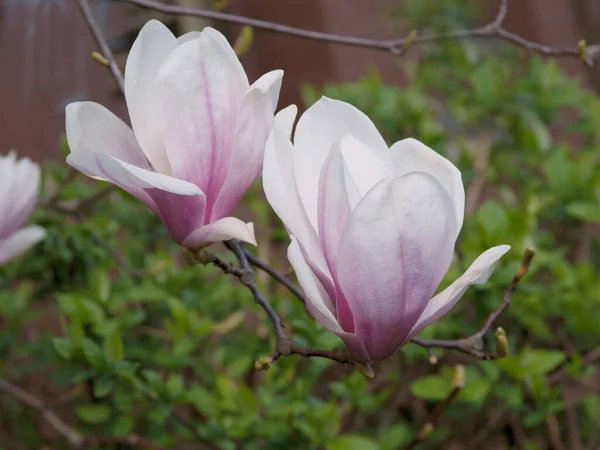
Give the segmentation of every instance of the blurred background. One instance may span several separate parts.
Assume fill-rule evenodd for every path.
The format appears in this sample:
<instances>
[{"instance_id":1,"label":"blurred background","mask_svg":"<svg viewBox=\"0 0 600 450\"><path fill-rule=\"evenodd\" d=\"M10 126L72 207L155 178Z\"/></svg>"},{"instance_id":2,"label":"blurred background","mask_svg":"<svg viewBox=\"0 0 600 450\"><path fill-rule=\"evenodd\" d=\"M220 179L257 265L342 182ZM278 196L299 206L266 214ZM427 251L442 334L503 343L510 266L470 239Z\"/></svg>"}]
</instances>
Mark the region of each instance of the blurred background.
<instances>
[{"instance_id":1,"label":"blurred background","mask_svg":"<svg viewBox=\"0 0 600 450\"><path fill-rule=\"evenodd\" d=\"M466 189L466 219L444 287L458 277L484 249L503 243L513 246L487 284L471 287L451 314L422 332L422 338L457 339L472 335L501 301L527 247L538 250L531 269L496 324L507 330L509 356L488 362L452 351L428 351L410 343L386 361L374 366L374 380L323 359L283 358L266 371L255 371L255 360L272 352L275 340L266 319L245 289L213 267L188 266L157 219L129 195L69 171L64 163L64 105L77 100L98 101L127 121L126 107L107 69L89 57L97 48L74 0L0 0L0 154L12 148L43 163L43 194L32 221L48 229L48 239L19 259L0 267L0 375L41 402L85 438L85 449L287 449L352 450L440 449L600 450L600 70L574 57L546 58L496 39L447 40L412 47L401 58L379 51L306 40L255 30L241 59L252 81L269 69L285 69L280 108L294 102L304 110L323 94L353 103L371 117L389 144L412 135L453 161L461 169ZM374 38L435 34L479 26L495 18L499 2L475 0L176 0L173 4L213 9L319 31ZM596 0L509 0L505 28L529 40L553 47L575 47L582 38L589 44L600 44L600 2ZM178 34L210 25L221 29L232 43L239 38L241 27L191 18L158 15L118 0L90 0L93 12L121 66L141 26L151 17L159 18ZM60 449L74 447L38 411L2 390L0 397L0 450ZM285 253L289 237L268 206L257 181L240 209L240 217L256 223L259 257L293 278ZM314 348L340 348L341 341L309 318L300 303L262 273L258 280L297 343ZM465 365L465 387L447 405L428 435L422 427L451 393L455 364ZM485 350L496 351L493 329L486 338Z\"/></svg>"},{"instance_id":2,"label":"blurred background","mask_svg":"<svg viewBox=\"0 0 600 450\"><path fill-rule=\"evenodd\" d=\"M21 153L40 159L59 157L57 149L51 145L64 130L64 108L70 101L91 100L107 105L124 117L125 109L111 79L89 56L96 47L74 0L1 0L0 5L0 92L5 104L0 123L0 148L16 148ZM354 81L365 75L370 67L376 68L386 83L401 85L407 83L403 62L418 55L418 50L398 60L381 51L304 40L293 37L258 31L250 51L242 60L251 80L273 68L284 68L286 75L280 105L301 104L301 85L309 83L319 86L329 80ZM410 29L393 20L388 12L402 1L383 0L347 1L315 0L232 0L218 3L220 8L228 12L313 30L371 38L389 38L407 34ZM594 0L519 0L512 2L506 22L507 29L533 41L556 47L573 46L581 37L596 43L600 37L600 3ZM178 33L199 29L208 25L217 27L233 40L239 32L239 26L187 17L165 17L116 0L95 0L91 4L99 23L114 51L122 53L121 63L141 25L151 16L165 21ZM563 69L589 86L600 87L600 76L598 70L588 71L574 60L564 60L558 62ZM498 1L486 0L477 4L482 20L494 16ZM213 0L174 0L170 2L184 6L213 7Z\"/></svg>"}]
</instances>

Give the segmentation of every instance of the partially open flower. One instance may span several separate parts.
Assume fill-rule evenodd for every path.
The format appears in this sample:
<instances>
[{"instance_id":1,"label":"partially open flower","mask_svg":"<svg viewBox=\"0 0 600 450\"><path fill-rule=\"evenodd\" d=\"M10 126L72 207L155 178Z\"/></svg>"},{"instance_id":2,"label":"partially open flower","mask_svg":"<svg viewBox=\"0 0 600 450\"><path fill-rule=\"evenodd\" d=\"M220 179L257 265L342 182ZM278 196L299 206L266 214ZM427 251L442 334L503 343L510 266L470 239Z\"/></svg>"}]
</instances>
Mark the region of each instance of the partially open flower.
<instances>
[{"instance_id":1,"label":"partially open flower","mask_svg":"<svg viewBox=\"0 0 600 450\"><path fill-rule=\"evenodd\" d=\"M283 72L278 70L267 73L250 86L244 70L230 45L223 35L214 29L206 28L201 32L193 32L177 38L160 22L152 20L143 27L128 56L125 74L125 94L133 130L101 105L90 102L71 103L66 110L66 130L71 153L67 159L68 163L89 176L112 182L144 202L159 216L176 242L188 248L197 248L219 241L235 238L255 244L253 226L231 216L241 197L261 172L265 142L272 127Z\"/></svg>"},{"instance_id":2,"label":"partially open flower","mask_svg":"<svg viewBox=\"0 0 600 450\"><path fill-rule=\"evenodd\" d=\"M297 109L293 106L283 110L275 117L275 125L266 146L263 182L267 198L289 231L292 241L287 253L306 295L309 310L321 324L341 337L356 358L363 361L385 359L428 325L448 312L461 297L469 285L487 281L497 260L509 250L507 244L492 248L480 255L466 272L446 289L433 296L450 265L456 240L463 223L464 209L464 189L459 171L451 162L415 139L404 139L389 148L369 118L351 105L324 97L306 111L298 121L293 144L290 140Z\"/></svg>"},{"instance_id":3,"label":"partially open flower","mask_svg":"<svg viewBox=\"0 0 600 450\"><path fill-rule=\"evenodd\" d=\"M36 205L38 200L41 174L39 166L26 157L17 161L15 153L11 152L8 156L0 156L0 265L18 256L45 237L45 230L38 226L24 226Z\"/></svg>"}]
</instances>

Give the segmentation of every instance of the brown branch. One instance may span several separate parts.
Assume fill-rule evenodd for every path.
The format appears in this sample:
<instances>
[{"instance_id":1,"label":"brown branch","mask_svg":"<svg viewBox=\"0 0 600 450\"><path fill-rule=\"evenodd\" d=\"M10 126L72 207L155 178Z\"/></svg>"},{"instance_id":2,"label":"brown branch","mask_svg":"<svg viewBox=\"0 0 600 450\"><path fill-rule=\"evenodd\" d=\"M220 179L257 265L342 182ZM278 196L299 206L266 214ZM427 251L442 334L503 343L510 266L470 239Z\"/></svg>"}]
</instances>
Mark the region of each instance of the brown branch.
<instances>
[{"instance_id":1,"label":"brown branch","mask_svg":"<svg viewBox=\"0 0 600 450\"><path fill-rule=\"evenodd\" d=\"M256 303L266 312L274 328L276 339L276 348L273 354L259 359L254 366L260 370L269 368L271 363L283 356L296 355L307 357L319 357L333 360L343 364L354 364L361 373L369 373L364 364L357 362L346 353L334 350L307 349L294 343L285 331L280 317L257 287L255 275L251 265L259 261L248 253L238 240L226 241L226 246L235 254L240 267L233 266L212 253L202 250L192 254L196 262L202 264L213 264L220 268L224 273L230 274L238 278L242 284L250 290ZM278 282L285 281L284 285L293 287L292 283L279 273ZM278 273L264 263L260 262L266 272L271 274ZM302 294L295 286L295 290Z\"/></svg>"},{"instance_id":2,"label":"brown branch","mask_svg":"<svg viewBox=\"0 0 600 450\"><path fill-rule=\"evenodd\" d=\"M434 430L449 405L452 401L460 392L465 385L465 371L464 366L458 364L455 368L455 372L451 390L444 400L437 405L428 415L424 423L421 427L416 437L407 445L406 450L412 450L420 443L424 441Z\"/></svg>"},{"instance_id":3,"label":"brown branch","mask_svg":"<svg viewBox=\"0 0 600 450\"><path fill-rule=\"evenodd\" d=\"M407 37L389 40L361 38L353 36L334 34L303 29L272 22L247 17L205 9L166 4L155 0L122 0L135 5L166 14L175 15L193 16L242 25L247 25L259 30L293 36L298 38L386 51L394 55L401 55L411 46L446 40L458 40L474 38L494 38L503 40L512 44L546 56L578 58L591 66L600 53L600 45L582 46L555 48L530 41L505 29L503 25L508 11L508 0L502 0L498 12L493 21L484 26L437 35L417 36L413 31Z\"/></svg>"},{"instance_id":4,"label":"brown branch","mask_svg":"<svg viewBox=\"0 0 600 450\"><path fill-rule=\"evenodd\" d=\"M0 377L0 391L18 400L28 406L38 411L44 420L60 435L65 439L70 447L76 449L88 448L87 445L94 444L106 444L111 443L142 447L146 449L157 450L165 450L165 448L135 434L127 436L116 437L106 436L84 436L57 416L51 409L40 400L7 380Z\"/></svg>"},{"instance_id":5,"label":"brown branch","mask_svg":"<svg viewBox=\"0 0 600 450\"><path fill-rule=\"evenodd\" d=\"M0 390L39 412L44 420L58 433L65 439L72 448L82 448L85 441L84 436L61 420L54 412L49 409L38 399L17 386L0 377Z\"/></svg>"},{"instance_id":6,"label":"brown branch","mask_svg":"<svg viewBox=\"0 0 600 450\"><path fill-rule=\"evenodd\" d=\"M297 287L284 275L258 258L251 254L248 250L244 248L245 253L248 260L250 264L258 268L266 273L286 288L290 292L295 296L304 304L306 304L306 300L303 291Z\"/></svg>"},{"instance_id":7,"label":"brown branch","mask_svg":"<svg viewBox=\"0 0 600 450\"><path fill-rule=\"evenodd\" d=\"M427 340L415 338L410 341L427 349L434 348L432 347L456 350L481 359L494 359L500 356L496 353L490 353L483 351L484 342L483 339L498 318L510 304L512 295L517 288L523 276L528 272L530 264L535 254L534 250L528 248L524 253L518 269L512 281L507 288L504 294L502 303L489 315L481 329L474 334L466 338L457 340Z\"/></svg>"},{"instance_id":8,"label":"brown branch","mask_svg":"<svg viewBox=\"0 0 600 450\"><path fill-rule=\"evenodd\" d=\"M84 19L100 50L102 55L108 63L108 67L120 91L124 95L125 91L124 84L124 79L122 73L106 40L99 26L94 17L91 9L87 0L77 0L78 5Z\"/></svg>"}]
</instances>

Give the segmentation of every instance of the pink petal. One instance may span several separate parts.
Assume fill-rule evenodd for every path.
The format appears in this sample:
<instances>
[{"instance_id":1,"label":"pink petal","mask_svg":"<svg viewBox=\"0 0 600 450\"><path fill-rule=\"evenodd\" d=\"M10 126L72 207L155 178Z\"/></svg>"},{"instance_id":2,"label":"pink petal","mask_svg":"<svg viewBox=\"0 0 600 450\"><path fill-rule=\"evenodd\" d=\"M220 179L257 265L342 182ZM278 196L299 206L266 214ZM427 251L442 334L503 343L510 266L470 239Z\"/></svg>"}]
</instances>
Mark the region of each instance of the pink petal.
<instances>
[{"instance_id":1,"label":"pink petal","mask_svg":"<svg viewBox=\"0 0 600 450\"><path fill-rule=\"evenodd\" d=\"M288 249L288 258L296 274L305 294L307 307L310 312L317 321L326 328L339 336L354 356L361 361L368 361L371 359L362 342L359 337L354 334L345 332L338 323L332 311L332 302L319 280L319 278L315 275L306 261L295 237L291 236L292 241Z\"/></svg>"},{"instance_id":2,"label":"pink petal","mask_svg":"<svg viewBox=\"0 0 600 450\"><path fill-rule=\"evenodd\" d=\"M444 275L452 259L456 230L455 215L451 200L439 182L430 175L420 172L414 172L392 181L382 180L357 205L343 234L338 255L338 282L350 306L355 322L354 332L362 339L372 359L379 360L388 357L401 345L421 314Z\"/></svg>"},{"instance_id":3,"label":"pink petal","mask_svg":"<svg viewBox=\"0 0 600 450\"><path fill-rule=\"evenodd\" d=\"M409 338L412 338L430 324L437 320L450 311L463 295L471 284L481 284L486 283L493 271L494 266L503 255L510 250L510 246L506 245L501 245L487 250L479 256L467 270L466 272L447 288L438 294L430 300L418 321L412 328Z\"/></svg>"},{"instance_id":4,"label":"pink petal","mask_svg":"<svg viewBox=\"0 0 600 450\"><path fill-rule=\"evenodd\" d=\"M259 176L262 170L264 155L265 144L273 125L274 117L274 111L273 98L278 99L283 71L277 70L264 75L252 85L245 96L238 116L233 147L230 164L225 182L220 192L210 220L213 221L232 214L239 201L249 187Z\"/></svg>"},{"instance_id":5,"label":"pink petal","mask_svg":"<svg viewBox=\"0 0 600 450\"><path fill-rule=\"evenodd\" d=\"M188 182L165 175L145 170L103 154L96 154L96 162L104 178L118 185L143 201L159 216L175 241L181 245L192 231L203 225L205 217L206 203L206 198L203 192L196 186Z\"/></svg>"},{"instance_id":6,"label":"pink petal","mask_svg":"<svg viewBox=\"0 0 600 450\"><path fill-rule=\"evenodd\" d=\"M190 248L199 248L216 242L225 241L233 239L237 239L257 246L254 233L254 228L252 223L245 223L238 219L233 217L225 217L213 223L199 227L187 236L181 245Z\"/></svg>"},{"instance_id":7,"label":"pink petal","mask_svg":"<svg viewBox=\"0 0 600 450\"><path fill-rule=\"evenodd\" d=\"M186 42L173 51L163 65L158 75L158 89L160 93L161 128L168 157L174 177L196 184L205 193L207 200L207 216L211 217L212 209L225 180L229 168L237 116L248 86L247 78L231 48L217 30L205 29L200 38Z\"/></svg>"}]
</instances>

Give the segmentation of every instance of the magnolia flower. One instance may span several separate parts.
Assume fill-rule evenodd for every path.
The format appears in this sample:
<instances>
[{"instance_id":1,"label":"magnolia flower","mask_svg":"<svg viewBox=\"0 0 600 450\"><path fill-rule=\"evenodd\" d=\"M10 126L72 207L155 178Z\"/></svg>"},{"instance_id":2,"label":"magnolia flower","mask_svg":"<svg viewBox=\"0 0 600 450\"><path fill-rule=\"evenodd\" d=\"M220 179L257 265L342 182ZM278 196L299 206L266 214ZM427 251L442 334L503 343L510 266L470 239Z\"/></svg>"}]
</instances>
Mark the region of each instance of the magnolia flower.
<instances>
[{"instance_id":1,"label":"magnolia flower","mask_svg":"<svg viewBox=\"0 0 600 450\"><path fill-rule=\"evenodd\" d=\"M24 252L46 236L45 230L38 226L23 227L33 210L38 200L40 181L40 167L27 158L23 158L17 161L15 153L11 152L8 156L0 156L0 265Z\"/></svg>"},{"instance_id":2,"label":"magnolia flower","mask_svg":"<svg viewBox=\"0 0 600 450\"><path fill-rule=\"evenodd\" d=\"M263 179L267 199L282 220L291 236L288 256L307 297L307 307L319 322L342 339L356 359L367 362L385 359L424 328L448 312L462 296L469 285L487 281L497 260L509 250L507 244L492 248L480 255L465 273L446 289L433 296L451 263L455 243L463 222L464 210L464 190L459 170L449 161L415 139L405 139L388 147L368 117L349 104L323 97L303 114L298 122L292 145L291 132L297 110L293 105L279 112L266 146Z\"/></svg>"},{"instance_id":3,"label":"magnolia flower","mask_svg":"<svg viewBox=\"0 0 600 450\"><path fill-rule=\"evenodd\" d=\"M70 152L66 162L89 176L112 182L142 201L159 216L175 241L188 248L196 248L216 242L235 238L255 244L253 226L231 216L241 197L261 172L265 142L272 127L283 72L278 70L267 73L250 86L244 70L231 46L222 34L211 27L176 38L161 22L152 19L143 27L128 56L125 74L125 95L133 130L101 105L91 102L72 103L66 107L66 129Z\"/></svg>"}]
</instances>

